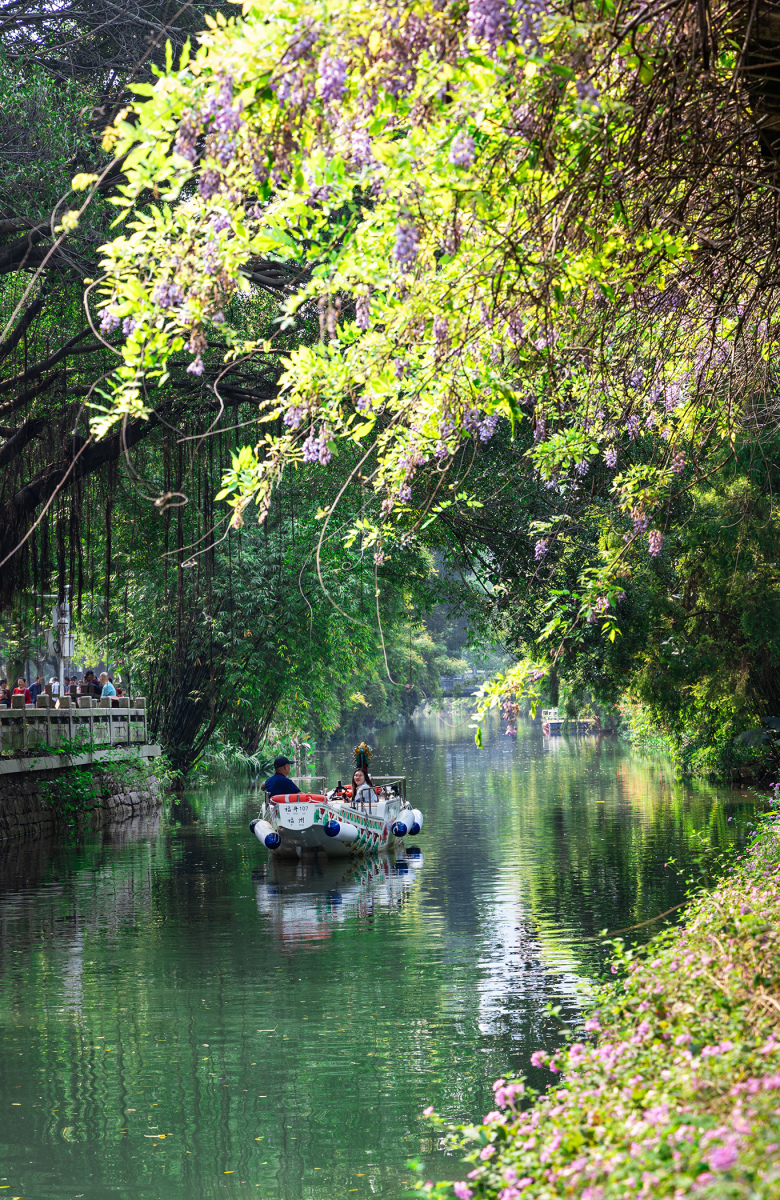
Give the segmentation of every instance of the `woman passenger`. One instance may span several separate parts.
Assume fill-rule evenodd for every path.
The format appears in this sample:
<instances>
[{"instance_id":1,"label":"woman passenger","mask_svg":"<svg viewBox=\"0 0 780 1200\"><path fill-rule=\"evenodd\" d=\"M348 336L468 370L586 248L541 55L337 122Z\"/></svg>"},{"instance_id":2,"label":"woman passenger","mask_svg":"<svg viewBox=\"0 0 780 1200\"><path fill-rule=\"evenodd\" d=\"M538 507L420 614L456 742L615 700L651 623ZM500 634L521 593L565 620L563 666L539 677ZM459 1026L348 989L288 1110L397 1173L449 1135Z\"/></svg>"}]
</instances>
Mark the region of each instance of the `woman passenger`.
<instances>
[{"instance_id":1,"label":"woman passenger","mask_svg":"<svg viewBox=\"0 0 780 1200\"><path fill-rule=\"evenodd\" d=\"M357 768L354 772L352 777L353 799L352 803L355 807L359 804L365 807L366 801L370 805L373 798L371 790L372 782L369 775L361 768Z\"/></svg>"}]
</instances>

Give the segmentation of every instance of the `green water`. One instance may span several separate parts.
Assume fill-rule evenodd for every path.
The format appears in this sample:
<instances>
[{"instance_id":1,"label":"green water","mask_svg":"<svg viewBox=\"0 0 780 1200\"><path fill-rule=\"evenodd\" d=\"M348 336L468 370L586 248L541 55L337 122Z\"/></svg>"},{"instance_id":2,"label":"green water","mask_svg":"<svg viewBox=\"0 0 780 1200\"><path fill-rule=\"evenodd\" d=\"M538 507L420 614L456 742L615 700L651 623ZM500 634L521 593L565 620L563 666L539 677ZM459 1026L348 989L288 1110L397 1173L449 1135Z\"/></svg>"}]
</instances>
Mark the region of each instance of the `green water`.
<instances>
[{"instance_id":1,"label":"green water","mask_svg":"<svg viewBox=\"0 0 780 1200\"><path fill-rule=\"evenodd\" d=\"M412 1176L406 1161L419 1155L431 1177L460 1177L457 1165L432 1141L421 1111L429 1103L454 1120L477 1118L490 1108L491 1082L507 1069L526 1069L531 1051L563 1036L545 1006L560 1005L560 1020L576 1028L582 998L605 966L598 931L636 924L679 902L682 887L667 860L690 861L699 829L718 844L744 834L750 805L740 793L677 784L664 761L633 755L613 742L547 740L530 727L513 742L495 726L483 752L474 748L469 729L432 718L379 737L374 769L408 774L411 794L427 817L418 857L357 868L270 867L247 822L257 811L256 795L236 781L192 795L155 818L102 834L48 843L0 844L0 1199L143 1197L173 1200L222 1196L292 1198L400 1196ZM349 750L330 752L320 765L346 777Z\"/></svg>"}]
</instances>

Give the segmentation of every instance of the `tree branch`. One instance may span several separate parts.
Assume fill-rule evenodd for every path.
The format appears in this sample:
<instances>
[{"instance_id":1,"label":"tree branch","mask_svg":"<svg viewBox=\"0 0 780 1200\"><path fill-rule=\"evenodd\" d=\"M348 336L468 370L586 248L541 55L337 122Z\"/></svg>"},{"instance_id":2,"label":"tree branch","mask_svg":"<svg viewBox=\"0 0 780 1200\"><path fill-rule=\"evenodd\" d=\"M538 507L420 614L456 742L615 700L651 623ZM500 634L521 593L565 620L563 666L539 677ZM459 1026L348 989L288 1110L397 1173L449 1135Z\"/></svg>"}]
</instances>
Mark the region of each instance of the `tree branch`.
<instances>
[{"instance_id":1,"label":"tree branch","mask_svg":"<svg viewBox=\"0 0 780 1200\"><path fill-rule=\"evenodd\" d=\"M0 344L0 360L8 356L13 350L29 327L40 313L46 300L45 292L41 292L37 299L27 309L16 327L5 341ZM0 222L0 231L2 228L2 222Z\"/></svg>"},{"instance_id":2,"label":"tree branch","mask_svg":"<svg viewBox=\"0 0 780 1200\"><path fill-rule=\"evenodd\" d=\"M70 353L87 353L104 348L103 343L92 343L75 351L75 346L91 333L90 329L85 329L65 343L60 349L46 359L30 367L26 370L0 383L0 393L8 391L22 384L28 383L52 368Z\"/></svg>"},{"instance_id":3,"label":"tree branch","mask_svg":"<svg viewBox=\"0 0 780 1200\"><path fill-rule=\"evenodd\" d=\"M32 388L26 390L15 398L0 405L0 416L6 416L22 407L26 403L48 389L60 376L60 372L55 372L42 380Z\"/></svg>"},{"instance_id":4,"label":"tree branch","mask_svg":"<svg viewBox=\"0 0 780 1200\"><path fill-rule=\"evenodd\" d=\"M26 420L0 447L0 467L4 467L16 457L32 439L36 437L47 425L46 419L40 418Z\"/></svg>"}]
</instances>

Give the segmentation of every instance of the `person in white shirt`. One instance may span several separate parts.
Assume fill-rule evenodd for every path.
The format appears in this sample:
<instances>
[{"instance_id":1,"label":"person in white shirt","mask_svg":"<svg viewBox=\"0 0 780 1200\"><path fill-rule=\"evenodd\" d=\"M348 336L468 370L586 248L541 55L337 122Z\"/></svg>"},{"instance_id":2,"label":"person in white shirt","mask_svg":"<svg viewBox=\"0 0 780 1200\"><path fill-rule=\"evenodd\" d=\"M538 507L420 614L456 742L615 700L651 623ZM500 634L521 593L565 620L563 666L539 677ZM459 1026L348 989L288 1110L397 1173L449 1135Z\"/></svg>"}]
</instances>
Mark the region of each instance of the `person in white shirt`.
<instances>
[{"instance_id":1,"label":"person in white shirt","mask_svg":"<svg viewBox=\"0 0 780 1200\"><path fill-rule=\"evenodd\" d=\"M354 773L352 778L353 798L352 802L354 806L360 805L364 807L367 802L370 805L374 797L371 790L371 781L362 768L357 768Z\"/></svg>"}]
</instances>

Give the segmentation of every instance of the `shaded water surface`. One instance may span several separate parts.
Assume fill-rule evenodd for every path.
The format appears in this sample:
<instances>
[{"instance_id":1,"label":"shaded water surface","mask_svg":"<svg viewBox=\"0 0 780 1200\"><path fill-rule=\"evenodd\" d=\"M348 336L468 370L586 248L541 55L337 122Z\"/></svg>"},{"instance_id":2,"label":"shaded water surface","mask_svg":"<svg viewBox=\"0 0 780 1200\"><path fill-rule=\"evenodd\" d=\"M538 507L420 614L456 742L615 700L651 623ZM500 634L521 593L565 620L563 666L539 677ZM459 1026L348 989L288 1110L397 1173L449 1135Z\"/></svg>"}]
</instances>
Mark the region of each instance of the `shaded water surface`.
<instances>
[{"instance_id":1,"label":"shaded water surface","mask_svg":"<svg viewBox=\"0 0 780 1200\"><path fill-rule=\"evenodd\" d=\"M476 1119L490 1108L491 1082L507 1069L526 1070L531 1050L560 1041L560 1029L544 1010L557 1004L562 1021L576 1027L582 999L604 966L598 933L640 923L680 901L683 888L669 860L685 865L698 855L698 834L720 844L744 833L751 809L739 792L677 785L665 761L633 755L610 740L546 740L530 725L515 743L495 730L483 752L474 747L468 725L452 715L381 734L374 765L378 773L405 772L426 821L418 853L349 867L276 867L248 831L256 796L235 782L190 796L157 819L57 844L0 843L0 1200L131 1197L178 1200L221 1196L291 1198L400 1196L412 1176L406 1160L421 1154L430 1176L451 1177L458 1169L430 1139L420 1111L429 1103L454 1120ZM321 761L332 776L349 774L349 747ZM631 936L651 936L653 924Z\"/></svg>"}]
</instances>

